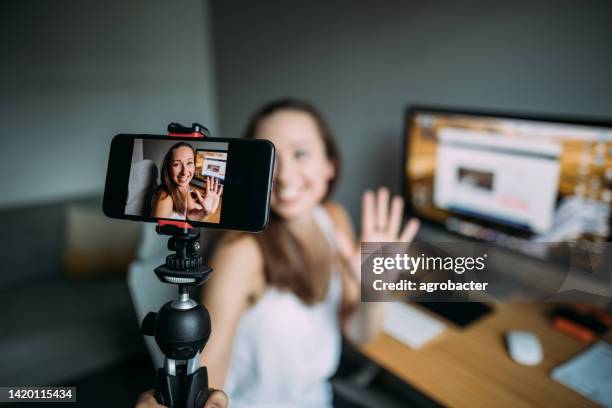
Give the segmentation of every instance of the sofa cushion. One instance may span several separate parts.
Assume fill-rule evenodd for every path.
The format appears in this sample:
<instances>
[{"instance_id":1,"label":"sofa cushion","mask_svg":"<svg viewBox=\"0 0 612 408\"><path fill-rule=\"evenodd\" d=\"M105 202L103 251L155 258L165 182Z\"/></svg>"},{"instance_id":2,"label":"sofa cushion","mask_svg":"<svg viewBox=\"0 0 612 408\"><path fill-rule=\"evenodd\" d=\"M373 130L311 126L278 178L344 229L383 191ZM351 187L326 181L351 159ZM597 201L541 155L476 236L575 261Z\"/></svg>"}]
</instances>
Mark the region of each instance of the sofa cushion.
<instances>
[{"instance_id":1,"label":"sofa cushion","mask_svg":"<svg viewBox=\"0 0 612 408\"><path fill-rule=\"evenodd\" d=\"M104 275L124 275L135 254L140 235L140 223L126 220L111 219L105 216L99 206L76 204L66 205L65 214L65 225L64 230L65 240L64 263L63 271L65 276L78 279L88 279Z\"/></svg>"},{"instance_id":2,"label":"sofa cushion","mask_svg":"<svg viewBox=\"0 0 612 408\"><path fill-rule=\"evenodd\" d=\"M77 282L67 281L44 282L15 291L0 291L0 309L10 312L3 315L0 321L0 354L4 357L0 373L0 385L49 385L60 384L63 380L76 378L145 350L139 331L139 323L134 313L125 280L106 280Z\"/></svg>"},{"instance_id":3,"label":"sofa cushion","mask_svg":"<svg viewBox=\"0 0 612 408\"><path fill-rule=\"evenodd\" d=\"M64 203L52 203L50 204L22 206L16 208L0 210L0 222L3 228L0 237L0 258L2 262L2 273L0 273L0 290L11 289L17 289L41 281L50 281L58 278L61 274L61 268L64 245Z\"/></svg>"}]
</instances>

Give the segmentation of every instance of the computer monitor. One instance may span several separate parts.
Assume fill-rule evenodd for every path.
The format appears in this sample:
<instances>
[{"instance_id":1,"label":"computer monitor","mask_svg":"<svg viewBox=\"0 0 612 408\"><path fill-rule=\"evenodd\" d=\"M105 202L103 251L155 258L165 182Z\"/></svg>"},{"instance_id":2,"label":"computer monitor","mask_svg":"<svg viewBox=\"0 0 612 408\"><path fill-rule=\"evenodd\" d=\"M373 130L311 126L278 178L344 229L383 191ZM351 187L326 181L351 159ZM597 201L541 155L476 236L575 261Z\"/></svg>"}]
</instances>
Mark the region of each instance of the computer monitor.
<instances>
[{"instance_id":1,"label":"computer monitor","mask_svg":"<svg viewBox=\"0 0 612 408\"><path fill-rule=\"evenodd\" d=\"M197 149L196 154L195 173L193 183L203 187L207 178L215 178L219 184L224 184L225 178L227 159L227 151L219 151L208 149Z\"/></svg>"},{"instance_id":2,"label":"computer monitor","mask_svg":"<svg viewBox=\"0 0 612 408\"><path fill-rule=\"evenodd\" d=\"M407 110L405 133L404 188L409 210L416 216L444 227L448 231L479 240L495 242L510 248L525 248L533 242L551 243L572 242L604 243L610 239L610 214L612 205L612 124L593 121L557 119L422 107L413 107Z\"/></svg>"}]
</instances>

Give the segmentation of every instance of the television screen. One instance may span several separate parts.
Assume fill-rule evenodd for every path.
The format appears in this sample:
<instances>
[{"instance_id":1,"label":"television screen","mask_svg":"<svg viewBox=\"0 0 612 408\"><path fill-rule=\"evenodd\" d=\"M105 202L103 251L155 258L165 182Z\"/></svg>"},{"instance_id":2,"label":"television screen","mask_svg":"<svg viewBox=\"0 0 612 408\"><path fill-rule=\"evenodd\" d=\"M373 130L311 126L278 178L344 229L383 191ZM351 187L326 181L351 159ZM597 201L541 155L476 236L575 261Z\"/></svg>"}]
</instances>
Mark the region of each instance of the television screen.
<instances>
[{"instance_id":1,"label":"television screen","mask_svg":"<svg viewBox=\"0 0 612 408\"><path fill-rule=\"evenodd\" d=\"M413 213L422 218L442 225L450 231L469 237L513 247L532 242L606 242L610 236L610 215L612 199L612 124L532 118L421 108L411 108L408 113L406 127L405 191Z\"/></svg>"}]
</instances>

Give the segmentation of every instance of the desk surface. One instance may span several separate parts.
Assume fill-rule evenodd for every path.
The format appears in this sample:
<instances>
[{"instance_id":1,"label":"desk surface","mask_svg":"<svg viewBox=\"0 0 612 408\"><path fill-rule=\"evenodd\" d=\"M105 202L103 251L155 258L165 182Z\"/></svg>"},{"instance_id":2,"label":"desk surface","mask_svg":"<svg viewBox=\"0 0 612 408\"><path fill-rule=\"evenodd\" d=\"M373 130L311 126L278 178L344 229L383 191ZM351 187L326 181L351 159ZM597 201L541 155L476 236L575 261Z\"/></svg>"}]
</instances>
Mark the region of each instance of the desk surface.
<instances>
[{"instance_id":1,"label":"desk surface","mask_svg":"<svg viewBox=\"0 0 612 408\"><path fill-rule=\"evenodd\" d=\"M514 303L495 306L493 312L464 329L448 323L446 332L417 350L411 349L384 333L361 348L364 354L408 383L416 387L441 404L454 407L499 406L510 407L559 405L589 407L596 406L593 402L555 381L549 375L552 369L588 347L589 343L573 339L553 329L548 320L546 313L556 305L543 303ZM543 348L543 361L536 367L522 366L512 361L507 352L504 335L507 330L527 330L538 334Z\"/></svg>"}]
</instances>

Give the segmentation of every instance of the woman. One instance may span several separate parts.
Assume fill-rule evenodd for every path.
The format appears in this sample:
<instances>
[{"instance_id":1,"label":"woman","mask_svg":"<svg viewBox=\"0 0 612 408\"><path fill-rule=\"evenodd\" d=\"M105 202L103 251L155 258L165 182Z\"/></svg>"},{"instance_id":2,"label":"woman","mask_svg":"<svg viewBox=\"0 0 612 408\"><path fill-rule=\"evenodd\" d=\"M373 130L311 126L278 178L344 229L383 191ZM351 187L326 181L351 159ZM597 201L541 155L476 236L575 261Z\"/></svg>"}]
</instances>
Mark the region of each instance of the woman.
<instances>
[{"instance_id":1,"label":"woman","mask_svg":"<svg viewBox=\"0 0 612 408\"><path fill-rule=\"evenodd\" d=\"M207 177L205 184L205 197L196 189L191 189L190 184L195 172L195 152L192 146L185 142L180 142L173 145L166 154L161 165L161 183L154 194L152 202L152 217L200 221L204 221L217 210L224 187L218 183L217 179Z\"/></svg>"},{"instance_id":2,"label":"woman","mask_svg":"<svg viewBox=\"0 0 612 408\"><path fill-rule=\"evenodd\" d=\"M342 332L350 341L359 342L369 339L378 331L382 318L382 304L360 303L360 251L348 216L343 206L327 201L340 171L340 157L328 126L317 110L309 104L294 100L280 100L263 107L250 121L244 136L251 139L267 139L276 146L276 164L271 202L272 216L267 229L259 234L232 234L225 237L211 262L215 272L204 289L204 301L211 315L214 330L202 356L202 363L208 367L210 386L228 391L232 407L261 406L304 407L323 407L332 405L332 394L328 379L337 370ZM363 195L361 241L380 242L411 241L419 225L414 219L400 232L404 200L394 197L389 208L389 190L382 188L376 194L370 191Z\"/></svg>"}]
</instances>

